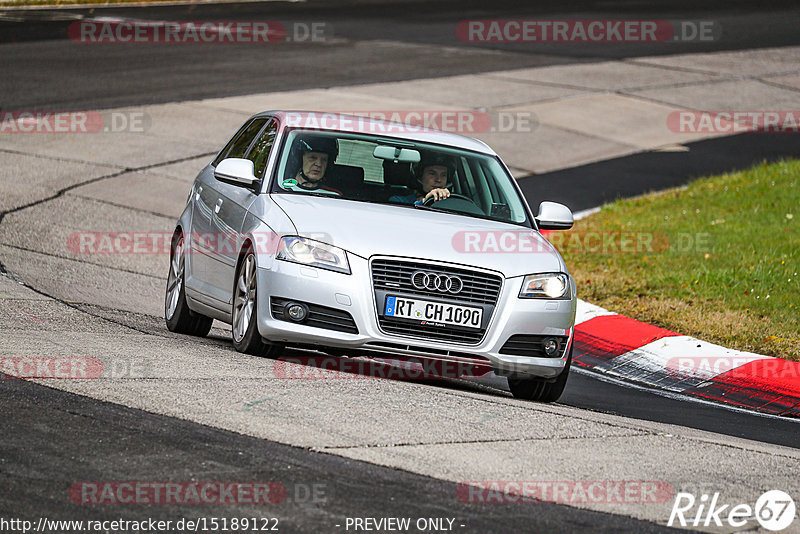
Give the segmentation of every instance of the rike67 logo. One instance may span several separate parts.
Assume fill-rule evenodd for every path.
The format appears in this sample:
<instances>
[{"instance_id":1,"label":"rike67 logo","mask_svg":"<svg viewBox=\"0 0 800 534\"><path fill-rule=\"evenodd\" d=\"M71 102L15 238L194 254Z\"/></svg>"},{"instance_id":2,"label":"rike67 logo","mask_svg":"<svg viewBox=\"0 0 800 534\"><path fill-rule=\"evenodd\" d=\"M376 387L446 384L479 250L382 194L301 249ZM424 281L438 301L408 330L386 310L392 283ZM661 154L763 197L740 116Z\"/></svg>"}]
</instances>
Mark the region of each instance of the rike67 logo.
<instances>
[{"instance_id":1,"label":"rike67 logo","mask_svg":"<svg viewBox=\"0 0 800 534\"><path fill-rule=\"evenodd\" d=\"M725 503L720 497L720 492L715 492L712 497L705 493L698 499L691 493L679 492L676 496L667 525L685 527L728 527L754 529L756 521L763 529L775 532L784 530L792 524L795 518L796 508L793 499L785 492L778 490L770 490L761 495L753 507L749 504L735 504Z\"/></svg>"}]
</instances>

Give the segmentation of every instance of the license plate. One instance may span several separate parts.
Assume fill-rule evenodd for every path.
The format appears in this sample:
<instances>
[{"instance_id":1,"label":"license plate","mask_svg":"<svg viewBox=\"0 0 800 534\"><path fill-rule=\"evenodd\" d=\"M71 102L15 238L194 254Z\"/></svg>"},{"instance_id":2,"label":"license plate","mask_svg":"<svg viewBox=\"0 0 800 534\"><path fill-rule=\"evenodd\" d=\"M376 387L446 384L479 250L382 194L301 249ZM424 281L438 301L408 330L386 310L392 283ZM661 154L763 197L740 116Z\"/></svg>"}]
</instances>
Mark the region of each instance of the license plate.
<instances>
[{"instance_id":1,"label":"license plate","mask_svg":"<svg viewBox=\"0 0 800 534\"><path fill-rule=\"evenodd\" d=\"M418 320L422 324L430 323L439 326L451 325L472 328L481 328L483 308L441 303L403 297L387 296L384 312L384 316L389 317Z\"/></svg>"}]
</instances>

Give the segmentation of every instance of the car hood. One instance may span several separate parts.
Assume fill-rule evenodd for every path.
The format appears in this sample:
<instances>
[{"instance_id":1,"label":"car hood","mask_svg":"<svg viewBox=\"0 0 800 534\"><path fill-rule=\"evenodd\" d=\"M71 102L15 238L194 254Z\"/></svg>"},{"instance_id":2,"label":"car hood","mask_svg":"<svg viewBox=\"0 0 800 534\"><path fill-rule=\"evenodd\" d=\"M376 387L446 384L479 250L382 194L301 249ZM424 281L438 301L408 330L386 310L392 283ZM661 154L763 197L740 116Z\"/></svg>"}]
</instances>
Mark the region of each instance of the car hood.
<instances>
[{"instance_id":1,"label":"car hood","mask_svg":"<svg viewBox=\"0 0 800 534\"><path fill-rule=\"evenodd\" d=\"M302 195L276 194L271 197L286 213L300 234L341 248L364 258L379 255L427 259L495 270L507 277L511 277L540 272L567 272L561 257L552 245L535 230L505 223L440 212L428 211L407 206L399 206Z\"/></svg>"}]
</instances>

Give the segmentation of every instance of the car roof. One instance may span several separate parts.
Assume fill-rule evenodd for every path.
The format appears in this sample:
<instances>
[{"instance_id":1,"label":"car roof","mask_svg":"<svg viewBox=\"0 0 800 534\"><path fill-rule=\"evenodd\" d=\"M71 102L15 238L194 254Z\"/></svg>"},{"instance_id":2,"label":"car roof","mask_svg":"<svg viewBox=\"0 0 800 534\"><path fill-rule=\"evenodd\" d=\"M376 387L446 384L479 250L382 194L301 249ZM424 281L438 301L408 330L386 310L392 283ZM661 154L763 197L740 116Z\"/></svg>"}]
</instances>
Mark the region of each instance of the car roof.
<instances>
[{"instance_id":1,"label":"car roof","mask_svg":"<svg viewBox=\"0 0 800 534\"><path fill-rule=\"evenodd\" d=\"M487 144L479 140L461 135L428 128L412 126L399 122L334 112L316 111L272 110L259 113L254 116L273 116L279 119L282 127L295 127L305 129L315 129L321 131L333 131L353 133L371 134L377 137L416 141L444 145L491 155L497 155Z\"/></svg>"}]
</instances>

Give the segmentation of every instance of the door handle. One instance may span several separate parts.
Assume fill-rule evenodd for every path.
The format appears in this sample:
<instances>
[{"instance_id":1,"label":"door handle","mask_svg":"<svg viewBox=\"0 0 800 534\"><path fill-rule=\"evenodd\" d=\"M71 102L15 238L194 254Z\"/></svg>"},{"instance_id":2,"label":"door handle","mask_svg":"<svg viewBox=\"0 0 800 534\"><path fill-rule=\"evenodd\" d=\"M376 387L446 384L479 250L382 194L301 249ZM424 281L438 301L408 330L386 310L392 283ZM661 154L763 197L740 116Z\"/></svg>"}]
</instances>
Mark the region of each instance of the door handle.
<instances>
[{"instance_id":1,"label":"door handle","mask_svg":"<svg viewBox=\"0 0 800 534\"><path fill-rule=\"evenodd\" d=\"M218 214L223 203L223 199L218 199L216 203L215 210L214 209L215 214Z\"/></svg>"}]
</instances>

